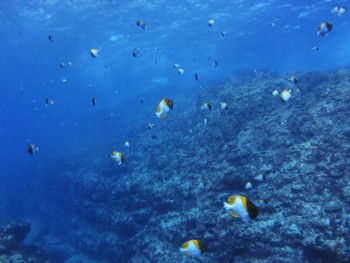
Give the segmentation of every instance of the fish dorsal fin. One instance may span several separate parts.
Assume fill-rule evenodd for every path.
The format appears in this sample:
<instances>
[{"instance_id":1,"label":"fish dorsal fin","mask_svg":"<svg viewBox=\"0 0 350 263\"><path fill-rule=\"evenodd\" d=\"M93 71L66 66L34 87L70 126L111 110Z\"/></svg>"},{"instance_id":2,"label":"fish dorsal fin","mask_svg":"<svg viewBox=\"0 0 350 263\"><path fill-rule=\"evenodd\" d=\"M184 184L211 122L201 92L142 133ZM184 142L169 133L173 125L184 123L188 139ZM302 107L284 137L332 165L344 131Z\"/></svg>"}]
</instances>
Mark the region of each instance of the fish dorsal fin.
<instances>
[{"instance_id":1,"label":"fish dorsal fin","mask_svg":"<svg viewBox=\"0 0 350 263\"><path fill-rule=\"evenodd\" d=\"M200 245L198 240L191 240L194 245L199 249L200 249Z\"/></svg>"},{"instance_id":2,"label":"fish dorsal fin","mask_svg":"<svg viewBox=\"0 0 350 263\"><path fill-rule=\"evenodd\" d=\"M243 205L246 211L247 210L248 212L247 205L247 199L245 197L241 196L238 198L240 198Z\"/></svg>"},{"instance_id":3,"label":"fish dorsal fin","mask_svg":"<svg viewBox=\"0 0 350 263\"><path fill-rule=\"evenodd\" d=\"M188 247L188 245L189 241L186 241L186 242L182 244L181 248L183 249L187 249Z\"/></svg>"},{"instance_id":4,"label":"fish dorsal fin","mask_svg":"<svg viewBox=\"0 0 350 263\"><path fill-rule=\"evenodd\" d=\"M234 202L236 198L236 196L230 196L228 199L228 204L233 205Z\"/></svg>"}]
</instances>

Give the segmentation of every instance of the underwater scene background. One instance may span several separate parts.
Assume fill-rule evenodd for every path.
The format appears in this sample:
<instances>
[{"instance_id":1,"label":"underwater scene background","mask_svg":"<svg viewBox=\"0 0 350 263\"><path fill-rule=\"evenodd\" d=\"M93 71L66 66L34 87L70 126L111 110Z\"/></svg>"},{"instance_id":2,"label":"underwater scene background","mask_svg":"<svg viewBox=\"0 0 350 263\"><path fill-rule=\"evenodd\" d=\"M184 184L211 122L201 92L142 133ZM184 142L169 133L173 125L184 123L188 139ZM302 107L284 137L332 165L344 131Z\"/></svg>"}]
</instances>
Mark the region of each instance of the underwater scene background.
<instances>
[{"instance_id":1,"label":"underwater scene background","mask_svg":"<svg viewBox=\"0 0 350 263\"><path fill-rule=\"evenodd\" d=\"M350 35L348 1L236 0L132 0L128 1L108 0L5 0L0 2L1 97L0 120L1 165L0 186L0 262L313 262L350 262L350 177L350 68ZM235 213L223 206L230 196L243 196L252 202L259 211L257 217L244 220L249 204ZM199 240L198 257L185 248L188 240ZM161 103L162 99L173 100L173 108ZM158 118L155 112L165 110L165 116Z\"/></svg>"}]
</instances>

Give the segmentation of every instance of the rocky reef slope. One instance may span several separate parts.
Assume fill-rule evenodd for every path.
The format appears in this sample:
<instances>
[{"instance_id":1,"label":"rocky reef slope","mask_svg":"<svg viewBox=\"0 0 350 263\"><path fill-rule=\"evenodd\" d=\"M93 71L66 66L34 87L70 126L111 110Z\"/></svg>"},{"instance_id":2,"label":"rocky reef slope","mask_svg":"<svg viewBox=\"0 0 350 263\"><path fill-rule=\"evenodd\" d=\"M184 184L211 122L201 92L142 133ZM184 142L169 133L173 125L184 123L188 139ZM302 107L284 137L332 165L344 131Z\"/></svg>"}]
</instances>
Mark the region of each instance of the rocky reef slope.
<instances>
[{"instance_id":1,"label":"rocky reef slope","mask_svg":"<svg viewBox=\"0 0 350 263\"><path fill-rule=\"evenodd\" d=\"M267 72L241 72L226 83L202 90L189 107L179 112L176 100L174 110L167 119L155 120L153 129L148 131L147 126L129 134L131 148L115 147L124 153L126 160L125 167L116 167L109 158L109 151L104 158L90 160L88 165L76 158L67 158L61 171L52 174L46 183L50 198L45 199L72 210L60 227L65 227L65 237L60 240L70 244L71 249L65 249L68 258L80 253L110 262L198 262L179 253L178 248L185 240L198 239L208 246L208 252L202 256L201 262L291 262L345 262L350 260L350 218L349 214L350 194L349 170L350 162L350 70L341 70L327 73L297 73L298 82L296 86L287 80L292 75ZM244 195L256 204L262 199L267 204L256 220L246 223L227 214L222 206L228 197L237 194ZM285 88L291 88L292 96L288 102L282 102L278 96L272 96L272 91L276 89L281 92ZM212 111L202 111L199 107L204 102L212 103ZM80 146L78 155L89 152L88 145ZM220 108L220 101L228 102L228 111ZM258 174L264 175L264 182L253 181ZM245 184L252 181L253 189L245 190ZM46 249L59 250L46 242ZM59 213L57 209L45 213Z\"/></svg>"},{"instance_id":2,"label":"rocky reef slope","mask_svg":"<svg viewBox=\"0 0 350 263\"><path fill-rule=\"evenodd\" d=\"M24 245L22 242L30 231L30 224L28 223L19 221L7 224L0 227L0 263L22 263L26 262L31 263L49 263L42 251L38 248L33 246Z\"/></svg>"}]
</instances>

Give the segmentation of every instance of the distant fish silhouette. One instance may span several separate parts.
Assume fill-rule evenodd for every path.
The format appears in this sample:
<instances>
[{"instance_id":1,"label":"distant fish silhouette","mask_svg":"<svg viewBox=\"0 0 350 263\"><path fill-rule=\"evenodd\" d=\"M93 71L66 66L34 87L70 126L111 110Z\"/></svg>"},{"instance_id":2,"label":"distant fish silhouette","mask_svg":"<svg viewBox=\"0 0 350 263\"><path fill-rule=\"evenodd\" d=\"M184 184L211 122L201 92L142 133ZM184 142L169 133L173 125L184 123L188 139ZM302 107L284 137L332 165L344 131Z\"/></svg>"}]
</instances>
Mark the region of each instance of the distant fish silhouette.
<instances>
[{"instance_id":1,"label":"distant fish silhouette","mask_svg":"<svg viewBox=\"0 0 350 263\"><path fill-rule=\"evenodd\" d=\"M50 42L54 42L53 35L49 34L48 37L48 39Z\"/></svg>"}]
</instances>

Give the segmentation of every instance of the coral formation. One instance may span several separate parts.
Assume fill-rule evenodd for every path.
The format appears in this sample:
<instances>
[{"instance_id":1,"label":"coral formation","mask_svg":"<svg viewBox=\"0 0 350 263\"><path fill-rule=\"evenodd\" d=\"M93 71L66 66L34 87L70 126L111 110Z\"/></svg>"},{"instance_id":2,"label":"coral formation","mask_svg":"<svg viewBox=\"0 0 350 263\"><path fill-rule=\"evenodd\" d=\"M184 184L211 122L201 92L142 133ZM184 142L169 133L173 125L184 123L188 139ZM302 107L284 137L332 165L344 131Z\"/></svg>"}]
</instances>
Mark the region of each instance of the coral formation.
<instances>
[{"instance_id":1,"label":"coral formation","mask_svg":"<svg viewBox=\"0 0 350 263\"><path fill-rule=\"evenodd\" d=\"M0 262L7 263L13 262L20 263L24 262L33 263L44 263L42 262L50 263L45 258L41 251L37 248L23 245L22 242L30 231L30 227L29 223L18 221L19 222L12 223L5 225L0 228Z\"/></svg>"},{"instance_id":2,"label":"coral formation","mask_svg":"<svg viewBox=\"0 0 350 263\"><path fill-rule=\"evenodd\" d=\"M293 257L293 262L350 261L350 217L349 209L350 129L349 98L350 70L339 70L334 72L316 73L298 73L298 85L288 83L289 74L261 71L255 72L241 71L228 82L202 90L185 110L177 111L176 107L170 117L156 122L152 130L138 128L126 134L132 145L125 154L126 162L125 167L114 167L106 150L106 159L92 160L90 165L82 165L73 155L69 168L51 174L47 190L53 202L70 207L70 224L62 223L65 235L56 234L74 247L68 258L90 257L113 262L197 262L185 257L177 250L182 243L190 239L200 239L209 249L202 257L202 262L286 262ZM266 206L255 220L248 222L236 220L226 213L223 204L230 195L244 195L255 203L264 199ZM276 89L281 91L287 88L291 89L291 98L285 102L270 93ZM248 191L244 188L245 183L253 179L258 174L264 175L264 181L255 183L253 188ZM212 111L200 111L200 105L205 101L211 101ZM227 111L220 108L220 101L224 101L229 105ZM87 148L82 145L78 154L86 156Z\"/></svg>"}]
</instances>

